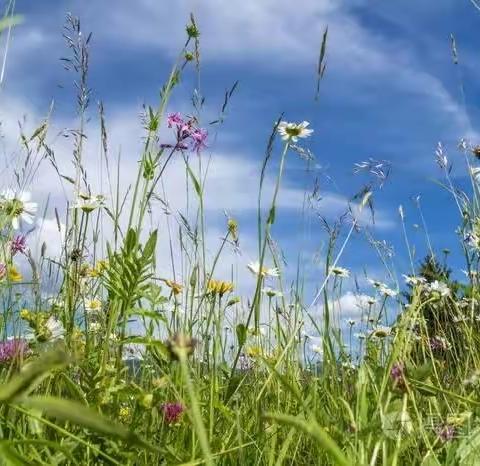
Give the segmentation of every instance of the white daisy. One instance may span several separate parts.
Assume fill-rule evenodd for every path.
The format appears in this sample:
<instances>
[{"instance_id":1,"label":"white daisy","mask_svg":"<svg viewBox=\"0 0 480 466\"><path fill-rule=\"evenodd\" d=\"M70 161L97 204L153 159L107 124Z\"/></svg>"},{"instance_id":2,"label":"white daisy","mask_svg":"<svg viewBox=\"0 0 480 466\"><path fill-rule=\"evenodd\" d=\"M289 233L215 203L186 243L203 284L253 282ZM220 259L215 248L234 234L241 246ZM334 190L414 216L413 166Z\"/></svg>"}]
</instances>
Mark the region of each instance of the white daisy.
<instances>
[{"instance_id":1,"label":"white daisy","mask_svg":"<svg viewBox=\"0 0 480 466\"><path fill-rule=\"evenodd\" d=\"M105 198L101 195L97 195L79 194L77 199L71 208L74 209L81 209L84 213L89 213L103 206Z\"/></svg>"},{"instance_id":2,"label":"white daisy","mask_svg":"<svg viewBox=\"0 0 480 466\"><path fill-rule=\"evenodd\" d=\"M345 278L351 277L350 276L350 272L348 269L341 267L334 267L330 268L330 273L338 277Z\"/></svg>"},{"instance_id":3,"label":"white daisy","mask_svg":"<svg viewBox=\"0 0 480 466\"><path fill-rule=\"evenodd\" d=\"M382 282L375 280L371 279L367 279L367 280L373 287L378 289L382 288L386 288L388 286Z\"/></svg>"},{"instance_id":4,"label":"white daisy","mask_svg":"<svg viewBox=\"0 0 480 466\"><path fill-rule=\"evenodd\" d=\"M50 334L50 340L52 341L60 339L64 339L63 338L65 331L65 330L62 323L59 320L52 316L50 316L46 322L45 325L48 330Z\"/></svg>"},{"instance_id":5,"label":"white daisy","mask_svg":"<svg viewBox=\"0 0 480 466\"><path fill-rule=\"evenodd\" d=\"M319 355L323 355L323 347L320 345L312 345L310 349L311 349L311 351Z\"/></svg>"},{"instance_id":6,"label":"white daisy","mask_svg":"<svg viewBox=\"0 0 480 466\"><path fill-rule=\"evenodd\" d=\"M386 286L382 286L379 290L380 292L386 296L390 297L394 297L397 296L398 292L398 291L391 289Z\"/></svg>"},{"instance_id":7,"label":"white daisy","mask_svg":"<svg viewBox=\"0 0 480 466\"><path fill-rule=\"evenodd\" d=\"M429 284L429 291L432 293L438 294L442 297L445 297L450 295L451 291L449 287L443 282L441 282L437 280L435 280L435 281Z\"/></svg>"},{"instance_id":8,"label":"white daisy","mask_svg":"<svg viewBox=\"0 0 480 466\"><path fill-rule=\"evenodd\" d=\"M262 289L262 292L268 296L269 298L278 297L283 297L283 293L270 287L267 287Z\"/></svg>"},{"instance_id":9,"label":"white daisy","mask_svg":"<svg viewBox=\"0 0 480 466\"><path fill-rule=\"evenodd\" d=\"M278 124L278 132L283 140L288 141L297 142L299 138L304 138L309 137L313 133L313 129L307 129L309 122L305 121L298 123L292 123L283 121Z\"/></svg>"},{"instance_id":10,"label":"white daisy","mask_svg":"<svg viewBox=\"0 0 480 466\"><path fill-rule=\"evenodd\" d=\"M403 275L404 278L407 285L416 286L420 285L425 284L426 280L424 277L418 276L413 276Z\"/></svg>"},{"instance_id":11,"label":"white daisy","mask_svg":"<svg viewBox=\"0 0 480 466\"><path fill-rule=\"evenodd\" d=\"M372 336L379 338L383 338L388 337L391 333L392 330L391 327L383 326L377 326L372 332Z\"/></svg>"},{"instance_id":12,"label":"white daisy","mask_svg":"<svg viewBox=\"0 0 480 466\"><path fill-rule=\"evenodd\" d=\"M28 192L23 192L18 194L10 188L2 192L0 196L0 205L3 212L10 218L14 229L19 229L21 220L29 224L33 223L35 215L37 211L37 203L30 201L32 195Z\"/></svg>"},{"instance_id":13,"label":"white daisy","mask_svg":"<svg viewBox=\"0 0 480 466\"><path fill-rule=\"evenodd\" d=\"M96 299L89 299L84 301L85 310L91 312L96 312L101 311L102 307L102 303L100 300Z\"/></svg>"},{"instance_id":14,"label":"white daisy","mask_svg":"<svg viewBox=\"0 0 480 466\"><path fill-rule=\"evenodd\" d=\"M263 267L263 265L260 271L260 265L259 261L254 261L256 262L250 262L247 266L248 269L257 276L260 275L263 277L269 276L270 277L276 277L280 276L278 268L275 267L271 268Z\"/></svg>"}]
</instances>

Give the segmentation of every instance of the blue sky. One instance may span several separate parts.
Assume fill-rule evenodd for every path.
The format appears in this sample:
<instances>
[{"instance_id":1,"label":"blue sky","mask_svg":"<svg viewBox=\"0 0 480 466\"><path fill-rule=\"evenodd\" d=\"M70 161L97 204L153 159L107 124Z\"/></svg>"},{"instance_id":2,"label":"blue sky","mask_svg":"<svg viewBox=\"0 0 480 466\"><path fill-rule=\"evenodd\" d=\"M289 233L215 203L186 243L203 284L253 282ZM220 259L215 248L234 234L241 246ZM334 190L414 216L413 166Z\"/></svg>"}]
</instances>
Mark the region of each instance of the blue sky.
<instances>
[{"instance_id":1,"label":"blue sky","mask_svg":"<svg viewBox=\"0 0 480 466\"><path fill-rule=\"evenodd\" d=\"M441 140L454 164L453 174L457 183L464 184L462 159L455 147L462 136L478 144L477 128L480 61L478 57L480 14L468 0L417 0L365 1L274 0L190 1L179 0L55 1L29 2L19 0L16 11L24 15L24 23L15 30L9 53L6 81L0 95L0 110L5 128L10 128L26 113L32 125L46 114L50 101L55 99L54 126L58 129L75 124L70 75L64 71L59 58L67 54L61 35L66 12L81 16L84 32L93 31L90 84L94 91L92 100L104 100L112 152L121 150L126 173L135 165L141 134L138 118L142 103L155 104L159 90L184 39L184 29L190 10L195 13L201 32L201 92L206 98L204 121L209 122L221 106L224 91L238 79L239 84L228 111L228 117L207 150L212 157L211 188L207 188L212 249L222 232L225 208L240 220L244 262L255 258L254 201L263 152L273 121L283 112L287 121L309 120L316 133L306 144L314 152L319 169L306 173L306 164L293 153L288 158L279 219L274 228L274 236L285 250L290 270L294 269L298 247L303 247L306 258L324 253L325 234L312 213L307 230L302 223L300 213L304 190L311 190L314 178L318 177L323 198L318 211L332 220L339 216L348 199L362 187L362 180L353 174L353 164L372 158L391 161L391 176L384 188L375 195L378 224L370 229L375 238L392 244L396 252L394 260L398 274L409 269L398 213L400 203L405 209L409 237L420 259L426 252L425 234L413 225L421 223L411 198L420 195L433 246L438 251L447 246L457 255L460 251L454 232L459 219L453 200L431 180L442 177L433 157L436 145ZM385 279L381 264L362 235L355 235L340 263L360 274L365 266L375 278ZM315 102L315 72L322 31L329 26L326 76L322 80L319 100ZM171 110L187 111L194 83L193 74L188 72L171 104ZM64 192L51 186L51 172L45 171L33 191L44 197L50 190L55 204L64 201ZM321 273L309 260L306 268L309 293L321 282ZM450 34L455 35L460 61L458 67L452 64ZM67 144L57 138L59 156L68 161ZM173 193L172 205L181 210L183 198ZM92 138L92 173L96 164ZM461 82L465 90L465 102L460 91ZM93 105L91 130L95 128ZM177 178L171 174L174 189Z\"/></svg>"}]
</instances>

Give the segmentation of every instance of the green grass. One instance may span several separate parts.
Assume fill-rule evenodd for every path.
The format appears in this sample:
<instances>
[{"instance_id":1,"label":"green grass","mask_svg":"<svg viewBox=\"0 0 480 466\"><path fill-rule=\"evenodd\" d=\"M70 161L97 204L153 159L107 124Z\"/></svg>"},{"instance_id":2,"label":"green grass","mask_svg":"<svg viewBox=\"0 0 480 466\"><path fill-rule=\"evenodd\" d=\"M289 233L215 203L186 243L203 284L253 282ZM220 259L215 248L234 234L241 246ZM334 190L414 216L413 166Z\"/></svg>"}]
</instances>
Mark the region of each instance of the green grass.
<instances>
[{"instance_id":1,"label":"green grass","mask_svg":"<svg viewBox=\"0 0 480 466\"><path fill-rule=\"evenodd\" d=\"M445 174L444 188L450 191L461 215L460 231L470 282L455 283L439 260L426 260L416 274L425 280L406 288L406 294L393 296L379 283L376 302L365 303L361 325L365 334L358 344L343 340L337 313L332 304L342 293L343 277L335 272L356 229L361 212L371 207L379 183L372 183L357 196L351 224L325 224L329 239L324 258L326 269L312 304L303 293L302 263L293 284L287 285L281 273L281 260L274 245L272 227L277 219L277 199L289 153L297 150L291 138L281 139L281 120L276 121L267 144L263 166L259 172L257 270L271 269L255 275L256 285L252 296L237 296L235 281L218 275L217 267L228 247L237 246L241 230L233 217L226 220L224 235L212 260L206 252L204 191L208 178L208 160L202 150L192 152L182 146L195 138L179 136L177 143L167 148L159 132L167 125L166 111L171 96L184 73L200 73L199 34L193 16L187 28L187 41L161 90L159 103L144 110L145 140L132 190L119 184L121 163L108 152L106 123L100 106L102 156L108 171L105 187L110 199L94 197L84 167L84 136L90 103L88 80L89 43L75 18L67 18L67 42L72 57L66 61L78 84L76 107L78 118L73 155L74 177L60 173L48 141L48 120L20 140L24 156L17 174L17 199L0 198L0 242L2 299L0 369L0 464L13 465L152 465L161 464L324 465L477 465L480 445L480 340L478 270L480 244L479 187L471 169L473 147L464 147L472 185L471 193L459 193L449 177L448 164L441 164ZM12 252L11 243L17 234L12 225L24 206L18 197L33 181L37 163L42 157L58 171L60 182L68 183L75 208L66 210L64 242L60 259L54 260L41 253L38 263L28 251ZM173 158L184 160L188 197L198 210L181 219L181 262L174 277L159 276L157 262L172 259L157 256L158 232L149 227L148 214ZM279 162L268 210L263 212L263 183L274 159ZM54 298L47 298L41 285L56 276L59 284ZM8 336L24 337L31 333L26 345L8 350ZM312 351L305 328L322 337L322 343ZM19 256L26 255L30 269L22 278L18 273ZM142 361L125 362L124 354L142 349ZM227 92L219 121L223 120L236 86ZM323 75L327 32L320 53L319 72ZM371 242L388 269L389 259L376 242ZM192 114L200 116L203 107L197 93ZM317 303L322 304L322 319L311 313ZM191 120L192 129L200 139L199 120ZM413 269L415 264L405 228L404 234ZM170 230L170 246L179 241ZM25 309L23 295L32 295ZM448 294L437 282L448 285ZM13 24L3 20L0 28Z\"/></svg>"}]
</instances>

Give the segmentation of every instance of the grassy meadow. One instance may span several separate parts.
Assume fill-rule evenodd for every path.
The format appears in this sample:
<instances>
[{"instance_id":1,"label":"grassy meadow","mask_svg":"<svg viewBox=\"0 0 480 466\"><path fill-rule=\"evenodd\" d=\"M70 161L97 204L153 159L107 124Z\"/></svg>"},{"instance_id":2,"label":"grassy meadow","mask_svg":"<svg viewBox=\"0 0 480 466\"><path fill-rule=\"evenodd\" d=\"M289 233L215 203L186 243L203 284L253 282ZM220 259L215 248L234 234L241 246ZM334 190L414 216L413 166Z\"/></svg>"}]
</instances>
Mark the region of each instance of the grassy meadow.
<instances>
[{"instance_id":1,"label":"grassy meadow","mask_svg":"<svg viewBox=\"0 0 480 466\"><path fill-rule=\"evenodd\" d=\"M183 47L158 93L158 101L144 106L141 121L144 129L143 152L129 155L138 159L130 186L121 184L122 159L109 150L108 120L102 106L92 102L89 84L89 52L95 45L76 17L68 16L65 27L66 50L64 64L72 76L76 93L72 104L78 125L68 131L73 147L69 174L59 168L47 118L32 131L19 130L16 164L9 167L10 184L0 187L0 464L11 465L364 465L480 465L480 294L478 273L480 253L480 168L476 167L480 146L462 140L458 148L471 182L467 192L460 189L450 175L450 162L441 144L434 155L443 177L438 189L450 192L453 208L458 208L458 236L464 255L465 281L455 281L442 253L432 250L420 264L414 256L405 227L402 233L412 265L399 280L388 284L370 279L370 295L362 298L361 319L342 322L334 305L352 272L342 266L347 262L344 252L354 236L366 234L360 223L373 212L373 202L389 176L389 166L372 160L356 164L355 171L367 174L371 180L353 199L343 218L323 224L327 240L314 294L305 291L300 262L294 281L285 277L283 260L275 241L274 228L280 214L276 206L286 166L293 156L311 160L307 142L316 135L308 122L289 122L288 115L272 115L271 133L266 135L256 180L250 184L259 190L255 213L257 258L244 262L242 271L254 284L251 296L240 294L236 274L222 272L225 252L241 250L242 224L227 213L223 233L213 254L206 250L207 217L204 194L208 181L209 148L213 142L212 124L202 118L202 95L192 90L191 109L180 113L169 102L186 73L199 79L201 33L193 15L187 22ZM29 193L41 164L51 165L70 200L63 210L55 208L56 226L62 238L58 257L49 257L47 244L33 244L32 223L45 214ZM161 203L163 182L173 162L183 164L187 204L179 215L171 215L167 244L159 245L159 232L151 226L152 211L169 209ZM100 138L104 187L94 192L84 163L87 137ZM4 48L16 19L9 9L0 24ZM326 31L319 54L317 85L322 86L328 37ZM237 85L226 91L216 124L220 129ZM98 114L100 135L87 133L90 114ZM373 240L371 244L388 270L388 252ZM263 188L267 172L275 182L271 191ZM13 59L3 49L4 67ZM402 207L397 214L404 225Z\"/></svg>"}]
</instances>

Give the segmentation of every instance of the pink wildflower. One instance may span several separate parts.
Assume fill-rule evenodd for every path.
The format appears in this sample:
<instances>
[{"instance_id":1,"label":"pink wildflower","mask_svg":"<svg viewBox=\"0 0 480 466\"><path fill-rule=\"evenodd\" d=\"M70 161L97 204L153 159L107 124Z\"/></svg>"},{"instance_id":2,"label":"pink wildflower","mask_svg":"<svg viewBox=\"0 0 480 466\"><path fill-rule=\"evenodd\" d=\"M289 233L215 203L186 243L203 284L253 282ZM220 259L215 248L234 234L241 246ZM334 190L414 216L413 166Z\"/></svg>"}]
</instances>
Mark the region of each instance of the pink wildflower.
<instances>
[{"instance_id":1,"label":"pink wildflower","mask_svg":"<svg viewBox=\"0 0 480 466\"><path fill-rule=\"evenodd\" d=\"M192 132L190 136L192 140L193 144L192 145L192 149L198 153L201 150L206 147L207 147L205 142L208 136L208 131L202 128L197 128Z\"/></svg>"},{"instance_id":2,"label":"pink wildflower","mask_svg":"<svg viewBox=\"0 0 480 466\"><path fill-rule=\"evenodd\" d=\"M175 125L176 126L183 126L184 122L182 117L180 113L178 112L174 112L176 113L172 113L168 114L167 119L167 123L169 128L171 128Z\"/></svg>"},{"instance_id":3,"label":"pink wildflower","mask_svg":"<svg viewBox=\"0 0 480 466\"><path fill-rule=\"evenodd\" d=\"M26 240L26 236L22 235L17 235L19 236L14 237L11 242L11 252L12 256L19 252L23 254L26 251L27 247Z\"/></svg>"},{"instance_id":4,"label":"pink wildflower","mask_svg":"<svg viewBox=\"0 0 480 466\"><path fill-rule=\"evenodd\" d=\"M184 408L182 404L178 402L166 402L161 406L163 413L165 422L168 424L177 423L180 418L184 410Z\"/></svg>"},{"instance_id":5,"label":"pink wildflower","mask_svg":"<svg viewBox=\"0 0 480 466\"><path fill-rule=\"evenodd\" d=\"M29 350L27 340L19 339L12 339L0 343L0 364L8 363L18 356L28 354Z\"/></svg>"}]
</instances>

